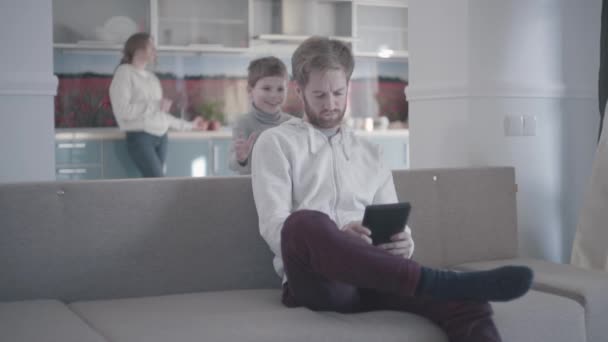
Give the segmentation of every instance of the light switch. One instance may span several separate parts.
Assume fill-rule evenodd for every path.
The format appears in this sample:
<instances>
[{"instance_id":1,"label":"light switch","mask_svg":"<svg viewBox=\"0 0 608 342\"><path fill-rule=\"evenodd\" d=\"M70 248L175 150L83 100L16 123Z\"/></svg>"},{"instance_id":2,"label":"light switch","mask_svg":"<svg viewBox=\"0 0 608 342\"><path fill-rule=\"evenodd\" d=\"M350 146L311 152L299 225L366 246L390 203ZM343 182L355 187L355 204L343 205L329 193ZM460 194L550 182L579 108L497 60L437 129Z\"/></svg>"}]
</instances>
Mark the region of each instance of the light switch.
<instances>
[{"instance_id":1,"label":"light switch","mask_svg":"<svg viewBox=\"0 0 608 342\"><path fill-rule=\"evenodd\" d=\"M537 119L535 115L524 115L523 118L523 135L526 136L536 136Z\"/></svg>"},{"instance_id":2,"label":"light switch","mask_svg":"<svg viewBox=\"0 0 608 342\"><path fill-rule=\"evenodd\" d=\"M506 115L504 119L504 130L505 136L523 136L523 129L524 121L523 116L517 115Z\"/></svg>"}]
</instances>

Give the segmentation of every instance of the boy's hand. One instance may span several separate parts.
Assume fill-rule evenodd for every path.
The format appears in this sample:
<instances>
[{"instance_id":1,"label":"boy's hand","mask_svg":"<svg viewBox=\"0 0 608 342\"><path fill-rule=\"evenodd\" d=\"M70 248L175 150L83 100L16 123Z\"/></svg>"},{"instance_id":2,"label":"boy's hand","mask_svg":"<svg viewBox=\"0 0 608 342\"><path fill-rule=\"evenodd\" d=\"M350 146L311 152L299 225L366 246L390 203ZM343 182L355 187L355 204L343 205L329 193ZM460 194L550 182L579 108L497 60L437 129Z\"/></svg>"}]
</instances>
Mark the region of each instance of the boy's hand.
<instances>
[{"instance_id":1,"label":"boy's hand","mask_svg":"<svg viewBox=\"0 0 608 342\"><path fill-rule=\"evenodd\" d=\"M249 158L257 133L253 132L246 140L241 132L237 138L234 143L234 148L236 156L237 161L241 163L245 162Z\"/></svg>"},{"instance_id":2,"label":"boy's hand","mask_svg":"<svg viewBox=\"0 0 608 342\"><path fill-rule=\"evenodd\" d=\"M413 255L414 249L414 242L411 236L411 230L407 225L406 228L403 232L396 234L391 237L391 242L383 244L377 246L381 248L392 254L401 256L408 259Z\"/></svg>"},{"instance_id":3,"label":"boy's hand","mask_svg":"<svg viewBox=\"0 0 608 342\"><path fill-rule=\"evenodd\" d=\"M371 231L367 228L362 225L360 221L352 221L342 227L344 228L340 229L345 232L358 237L362 239L369 244L372 244L372 241L370 237L371 235Z\"/></svg>"}]
</instances>

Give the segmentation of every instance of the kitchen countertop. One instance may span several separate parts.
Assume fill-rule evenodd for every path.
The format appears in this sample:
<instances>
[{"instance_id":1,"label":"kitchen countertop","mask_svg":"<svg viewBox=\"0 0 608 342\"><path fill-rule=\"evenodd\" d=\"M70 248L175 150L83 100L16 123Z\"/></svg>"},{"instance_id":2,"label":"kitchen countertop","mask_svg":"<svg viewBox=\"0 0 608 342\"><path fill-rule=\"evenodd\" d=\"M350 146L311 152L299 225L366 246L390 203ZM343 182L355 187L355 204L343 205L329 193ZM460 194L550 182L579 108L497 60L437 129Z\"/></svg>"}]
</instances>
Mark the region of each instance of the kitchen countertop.
<instances>
[{"instance_id":1,"label":"kitchen countertop","mask_svg":"<svg viewBox=\"0 0 608 342\"><path fill-rule=\"evenodd\" d=\"M111 140L120 140L125 138L125 132L115 128L77 128L61 129L55 129L55 140L98 140L102 139ZM169 131L168 135L169 139L202 139L221 138L232 139L232 131L228 126L216 131ZM367 131L357 129L356 134L360 136L402 136L409 137L409 129L389 129L385 130Z\"/></svg>"}]
</instances>

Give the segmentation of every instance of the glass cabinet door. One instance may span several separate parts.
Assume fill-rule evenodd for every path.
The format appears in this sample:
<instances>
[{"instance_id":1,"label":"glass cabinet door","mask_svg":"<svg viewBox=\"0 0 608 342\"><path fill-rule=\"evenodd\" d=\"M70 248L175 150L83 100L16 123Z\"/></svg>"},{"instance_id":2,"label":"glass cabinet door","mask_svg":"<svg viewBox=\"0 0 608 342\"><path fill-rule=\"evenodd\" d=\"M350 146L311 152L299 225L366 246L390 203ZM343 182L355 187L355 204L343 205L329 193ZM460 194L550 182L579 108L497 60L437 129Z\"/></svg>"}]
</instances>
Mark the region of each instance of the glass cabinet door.
<instances>
[{"instance_id":1,"label":"glass cabinet door","mask_svg":"<svg viewBox=\"0 0 608 342\"><path fill-rule=\"evenodd\" d=\"M257 39L268 40L287 40L289 36L296 37L316 35L346 38L352 38L352 1L342 0L252 0L253 24L252 36Z\"/></svg>"},{"instance_id":2,"label":"glass cabinet door","mask_svg":"<svg viewBox=\"0 0 608 342\"><path fill-rule=\"evenodd\" d=\"M357 4L356 33L357 37L356 46L356 52L364 54L376 55L382 57L403 56L407 55L408 45L408 11L407 4L403 1L393 1L389 2L378 2L377 4L365 2Z\"/></svg>"},{"instance_id":3,"label":"glass cabinet door","mask_svg":"<svg viewBox=\"0 0 608 342\"><path fill-rule=\"evenodd\" d=\"M144 0L63 0L53 0L53 41L57 44L122 44L131 34L141 31L150 32L150 0Z\"/></svg>"},{"instance_id":4,"label":"glass cabinet door","mask_svg":"<svg viewBox=\"0 0 608 342\"><path fill-rule=\"evenodd\" d=\"M160 46L189 46L193 47L202 46L221 48L248 48L248 1L240 0L157 0L158 30L158 42Z\"/></svg>"}]
</instances>

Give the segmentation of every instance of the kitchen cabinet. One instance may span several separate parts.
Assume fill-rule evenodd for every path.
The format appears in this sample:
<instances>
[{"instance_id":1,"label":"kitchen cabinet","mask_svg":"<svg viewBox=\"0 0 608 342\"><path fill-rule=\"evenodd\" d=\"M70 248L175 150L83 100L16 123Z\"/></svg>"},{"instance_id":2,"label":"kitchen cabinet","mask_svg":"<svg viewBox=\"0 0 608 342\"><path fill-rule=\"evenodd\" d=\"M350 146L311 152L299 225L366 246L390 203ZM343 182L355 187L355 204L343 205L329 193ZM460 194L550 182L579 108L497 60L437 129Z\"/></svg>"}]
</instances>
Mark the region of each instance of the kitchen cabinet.
<instances>
[{"instance_id":1,"label":"kitchen cabinet","mask_svg":"<svg viewBox=\"0 0 608 342\"><path fill-rule=\"evenodd\" d=\"M356 22L354 26L354 31L357 38L354 50L357 55L370 56L376 56L384 58L395 57L408 57L408 9L406 1L398 0L386 0L384 1L357 1L355 6L356 18Z\"/></svg>"},{"instance_id":2,"label":"kitchen cabinet","mask_svg":"<svg viewBox=\"0 0 608 342\"><path fill-rule=\"evenodd\" d=\"M300 42L313 35L327 36L351 43L354 41L352 26L353 5L351 0L252 0L251 23L251 40L250 49L254 54L261 55L275 54L280 55L291 55Z\"/></svg>"},{"instance_id":3,"label":"kitchen cabinet","mask_svg":"<svg viewBox=\"0 0 608 342\"><path fill-rule=\"evenodd\" d=\"M98 179L102 178L102 173L101 169L102 161L102 147L100 141L89 141L73 139L71 140L57 141L55 144L56 176L56 180Z\"/></svg>"},{"instance_id":4,"label":"kitchen cabinet","mask_svg":"<svg viewBox=\"0 0 608 342\"><path fill-rule=\"evenodd\" d=\"M56 47L70 48L87 47L102 49L121 49L123 42L122 38L132 30L141 31L150 31L151 26L150 7L150 0L106 0L102 1L96 0L53 0L53 40Z\"/></svg>"},{"instance_id":5,"label":"kitchen cabinet","mask_svg":"<svg viewBox=\"0 0 608 342\"><path fill-rule=\"evenodd\" d=\"M291 53L298 43L312 35L330 36L351 43L356 55L363 56L407 58L407 0L179 0L106 0L102 1L88 0L53 0L53 28L55 48L68 49L120 50L124 41L124 35L132 30L149 32L156 38L159 51L216 52L267 54L278 54Z\"/></svg>"},{"instance_id":6,"label":"kitchen cabinet","mask_svg":"<svg viewBox=\"0 0 608 342\"><path fill-rule=\"evenodd\" d=\"M213 160L210 149L211 144L209 139L170 139L168 146L168 152L166 164L166 176L171 177L199 177L210 176L213 168Z\"/></svg>"},{"instance_id":7,"label":"kitchen cabinet","mask_svg":"<svg viewBox=\"0 0 608 342\"><path fill-rule=\"evenodd\" d=\"M103 169L102 178L109 179L131 178L140 177L140 174L135 164L128 154L127 150L126 141L123 139L118 140L114 139L103 140Z\"/></svg>"},{"instance_id":8,"label":"kitchen cabinet","mask_svg":"<svg viewBox=\"0 0 608 342\"><path fill-rule=\"evenodd\" d=\"M228 50L233 49L237 51L246 49L249 45L249 18L248 11L249 1L239 0L152 0L152 18L157 20L153 21L157 39L160 50L186 50L209 49Z\"/></svg>"},{"instance_id":9,"label":"kitchen cabinet","mask_svg":"<svg viewBox=\"0 0 608 342\"><path fill-rule=\"evenodd\" d=\"M101 167L97 166L63 166L56 168L56 180L60 181L75 180L89 180L102 179L101 172Z\"/></svg>"},{"instance_id":10,"label":"kitchen cabinet","mask_svg":"<svg viewBox=\"0 0 608 342\"><path fill-rule=\"evenodd\" d=\"M207 139L170 139L168 147L167 167L167 171L166 175L170 177L193 177L216 176L228 176L236 174L229 169L228 164L230 149L232 142L231 137L215 137Z\"/></svg>"},{"instance_id":11,"label":"kitchen cabinet","mask_svg":"<svg viewBox=\"0 0 608 342\"><path fill-rule=\"evenodd\" d=\"M212 175L217 176L227 176L236 175L236 173L229 168L229 161L232 145L232 140L231 136L226 138L214 138L212 141L212 156L213 160Z\"/></svg>"},{"instance_id":12,"label":"kitchen cabinet","mask_svg":"<svg viewBox=\"0 0 608 342\"><path fill-rule=\"evenodd\" d=\"M318 35L336 37L348 41L352 41L352 1L336 0L252 0L252 17L253 25L252 36L255 40L273 42L298 42L312 35Z\"/></svg>"},{"instance_id":13,"label":"kitchen cabinet","mask_svg":"<svg viewBox=\"0 0 608 342\"><path fill-rule=\"evenodd\" d=\"M131 178L140 177L139 171L134 163L128 154L125 139L74 140L58 139L55 144L56 178L58 180L99 179L110 179Z\"/></svg>"},{"instance_id":14,"label":"kitchen cabinet","mask_svg":"<svg viewBox=\"0 0 608 342\"><path fill-rule=\"evenodd\" d=\"M140 177L140 173L128 154L124 133L113 129L94 129L90 130L60 130L56 135L55 151L56 155L56 180L106 179L133 178ZM184 132L169 132L168 152L166 164L166 177L177 177L230 176L237 174L230 170L228 164L232 141L231 133L227 131L210 133ZM409 167L408 144L408 131L389 131L365 132L361 131L357 133L362 137L380 145L383 151L383 160L392 169L405 169Z\"/></svg>"},{"instance_id":15,"label":"kitchen cabinet","mask_svg":"<svg viewBox=\"0 0 608 342\"><path fill-rule=\"evenodd\" d=\"M55 143L55 156L57 165L99 165L101 162L101 141L71 140L61 141Z\"/></svg>"},{"instance_id":16,"label":"kitchen cabinet","mask_svg":"<svg viewBox=\"0 0 608 342\"><path fill-rule=\"evenodd\" d=\"M102 130L92 130L92 134L85 131L72 130L56 134L55 153L57 180L106 179L136 178L141 176L136 166L128 154L124 133L116 130ZM185 137L176 132L177 136L170 134L166 164L166 176L173 177L229 176L236 174L228 168L228 160L232 141L231 134L217 133L209 136L192 134Z\"/></svg>"}]
</instances>

